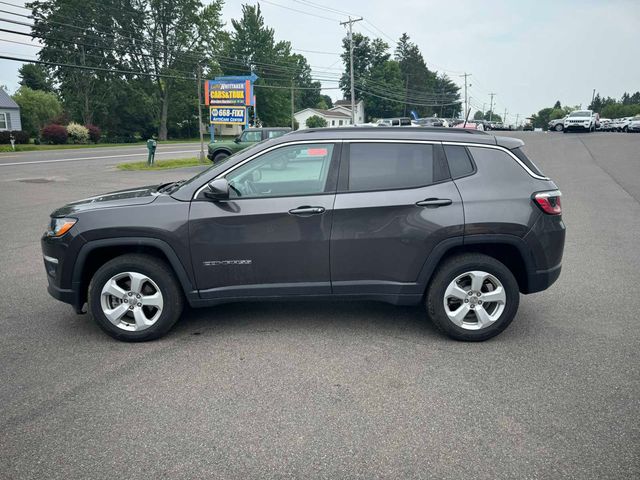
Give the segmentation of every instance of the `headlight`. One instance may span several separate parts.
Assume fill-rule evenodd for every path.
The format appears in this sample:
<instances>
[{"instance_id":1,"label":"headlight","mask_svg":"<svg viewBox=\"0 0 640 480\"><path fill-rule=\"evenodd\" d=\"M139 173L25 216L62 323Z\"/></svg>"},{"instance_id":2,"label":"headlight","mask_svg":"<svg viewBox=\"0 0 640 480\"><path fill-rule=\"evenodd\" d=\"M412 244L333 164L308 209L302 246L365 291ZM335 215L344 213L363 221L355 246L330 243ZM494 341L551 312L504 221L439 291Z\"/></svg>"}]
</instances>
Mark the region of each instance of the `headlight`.
<instances>
[{"instance_id":1,"label":"headlight","mask_svg":"<svg viewBox=\"0 0 640 480\"><path fill-rule=\"evenodd\" d=\"M50 237L60 237L70 230L77 221L77 219L71 218L51 218L50 223L47 228L46 235Z\"/></svg>"}]
</instances>

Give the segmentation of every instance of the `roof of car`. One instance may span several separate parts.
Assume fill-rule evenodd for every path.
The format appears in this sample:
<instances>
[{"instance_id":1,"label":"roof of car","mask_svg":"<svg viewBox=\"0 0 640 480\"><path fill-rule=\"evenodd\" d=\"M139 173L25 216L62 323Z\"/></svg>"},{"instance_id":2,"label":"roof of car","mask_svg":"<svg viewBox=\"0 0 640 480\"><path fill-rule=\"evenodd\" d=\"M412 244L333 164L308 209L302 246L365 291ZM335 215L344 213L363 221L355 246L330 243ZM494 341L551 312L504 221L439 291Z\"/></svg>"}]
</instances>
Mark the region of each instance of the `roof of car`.
<instances>
[{"instance_id":1,"label":"roof of car","mask_svg":"<svg viewBox=\"0 0 640 480\"><path fill-rule=\"evenodd\" d=\"M294 136L306 140L350 140L361 139L446 141L456 142L500 145L510 149L518 147L524 144L520 139L509 137L498 137L482 131L467 129L450 129L438 127L377 127L314 128L298 130L287 134L279 138L290 142Z\"/></svg>"}]
</instances>

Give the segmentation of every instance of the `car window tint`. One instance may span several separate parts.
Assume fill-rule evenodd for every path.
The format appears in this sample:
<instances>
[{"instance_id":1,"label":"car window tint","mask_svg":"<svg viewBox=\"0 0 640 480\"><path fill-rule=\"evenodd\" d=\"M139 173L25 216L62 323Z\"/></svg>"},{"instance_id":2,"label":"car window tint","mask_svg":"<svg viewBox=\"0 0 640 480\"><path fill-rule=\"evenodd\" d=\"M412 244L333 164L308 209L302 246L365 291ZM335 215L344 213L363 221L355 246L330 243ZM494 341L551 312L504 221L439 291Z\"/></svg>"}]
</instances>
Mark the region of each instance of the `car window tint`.
<instances>
[{"instance_id":1,"label":"car window tint","mask_svg":"<svg viewBox=\"0 0 640 480\"><path fill-rule=\"evenodd\" d=\"M444 147L452 179L459 178L473 173L474 167L470 157L465 146L459 146L445 145Z\"/></svg>"},{"instance_id":2,"label":"car window tint","mask_svg":"<svg viewBox=\"0 0 640 480\"><path fill-rule=\"evenodd\" d=\"M434 182L434 161L433 146L424 144L378 143L354 143L350 145L349 162L349 178L348 187L350 191L359 191L410 188L428 185Z\"/></svg>"},{"instance_id":3,"label":"car window tint","mask_svg":"<svg viewBox=\"0 0 640 480\"><path fill-rule=\"evenodd\" d=\"M232 171L226 177L231 187L230 197L234 198L257 197L269 197L299 195L319 194L324 192L334 147L333 144L306 144L304 145L290 145L265 153Z\"/></svg>"},{"instance_id":4,"label":"car window tint","mask_svg":"<svg viewBox=\"0 0 640 480\"><path fill-rule=\"evenodd\" d=\"M261 134L262 136L262 131L247 131L243 133L242 137L242 141L247 142L260 142L262 139Z\"/></svg>"}]
</instances>

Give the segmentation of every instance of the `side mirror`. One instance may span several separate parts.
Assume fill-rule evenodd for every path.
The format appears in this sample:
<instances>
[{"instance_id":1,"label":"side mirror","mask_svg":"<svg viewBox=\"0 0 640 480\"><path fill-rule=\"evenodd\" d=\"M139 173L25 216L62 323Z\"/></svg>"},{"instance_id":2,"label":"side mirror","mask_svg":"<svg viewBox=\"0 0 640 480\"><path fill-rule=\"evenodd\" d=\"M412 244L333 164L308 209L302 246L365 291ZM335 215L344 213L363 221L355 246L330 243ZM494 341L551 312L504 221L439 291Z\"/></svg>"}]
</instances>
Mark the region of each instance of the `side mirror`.
<instances>
[{"instance_id":1,"label":"side mirror","mask_svg":"<svg viewBox=\"0 0 640 480\"><path fill-rule=\"evenodd\" d=\"M240 141L240 136L239 136L235 138L234 141L236 143L240 143L241 139Z\"/></svg>"},{"instance_id":2,"label":"side mirror","mask_svg":"<svg viewBox=\"0 0 640 480\"><path fill-rule=\"evenodd\" d=\"M229 200L229 185L227 180L223 178L219 179L215 179L207 184L207 189L204 190L204 194L206 198L216 201Z\"/></svg>"}]
</instances>

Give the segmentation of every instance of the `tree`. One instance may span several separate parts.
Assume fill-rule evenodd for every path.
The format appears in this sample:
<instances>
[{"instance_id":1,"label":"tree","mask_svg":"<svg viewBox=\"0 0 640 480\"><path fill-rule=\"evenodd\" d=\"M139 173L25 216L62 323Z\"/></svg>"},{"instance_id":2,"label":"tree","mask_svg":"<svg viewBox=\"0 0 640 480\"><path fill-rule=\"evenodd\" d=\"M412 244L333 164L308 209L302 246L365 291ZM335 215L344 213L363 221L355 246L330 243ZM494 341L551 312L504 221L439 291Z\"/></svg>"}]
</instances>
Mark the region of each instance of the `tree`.
<instances>
[{"instance_id":1,"label":"tree","mask_svg":"<svg viewBox=\"0 0 640 480\"><path fill-rule=\"evenodd\" d=\"M20 85L27 87L33 90L39 90L47 92L53 92L53 86L51 80L45 67L39 64L24 64L19 68Z\"/></svg>"},{"instance_id":2,"label":"tree","mask_svg":"<svg viewBox=\"0 0 640 480\"><path fill-rule=\"evenodd\" d=\"M171 96L179 80L194 76L199 64L204 62L207 56L216 52L219 41L222 37L220 32L222 27L221 18L222 0L214 0L206 5L200 0L126 0L130 7L119 30L130 36L130 62L137 70L152 73L154 95L158 102L158 140L167 140L169 111ZM190 88L195 92L195 86L192 82Z\"/></svg>"},{"instance_id":3,"label":"tree","mask_svg":"<svg viewBox=\"0 0 640 480\"><path fill-rule=\"evenodd\" d=\"M478 110L479 111L476 111L473 117L474 120L482 120L484 119L484 115L483 112Z\"/></svg>"},{"instance_id":4,"label":"tree","mask_svg":"<svg viewBox=\"0 0 640 480\"><path fill-rule=\"evenodd\" d=\"M41 129L62 113L62 107L58 98L55 94L38 90L34 90L25 86L21 86L13 96L14 101L20 106L23 130L35 137L39 136Z\"/></svg>"},{"instance_id":5,"label":"tree","mask_svg":"<svg viewBox=\"0 0 640 480\"><path fill-rule=\"evenodd\" d=\"M488 110L484 115L484 119L488 121L500 123L502 122L502 119L500 115L491 111L492 110Z\"/></svg>"},{"instance_id":6,"label":"tree","mask_svg":"<svg viewBox=\"0 0 640 480\"><path fill-rule=\"evenodd\" d=\"M323 118L319 116L315 115L313 115L307 119L305 123L308 128L317 128L326 127L327 125L327 121Z\"/></svg>"},{"instance_id":7,"label":"tree","mask_svg":"<svg viewBox=\"0 0 640 480\"><path fill-rule=\"evenodd\" d=\"M555 104L553 108L556 109L562 109L561 103L558 99Z\"/></svg>"},{"instance_id":8,"label":"tree","mask_svg":"<svg viewBox=\"0 0 640 480\"><path fill-rule=\"evenodd\" d=\"M242 5L242 18L232 20L232 30L227 39L224 51L224 59L218 60L225 75L246 75L254 71L260 78L256 82L256 96L258 113L265 126L281 126L291 124L291 90L294 86L294 103L297 108L315 107L320 100L320 83L312 79L310 66L302 55L291 54L291 43L284 41L275 42L275 30L265 25L259 4L255 5Z\"/></svg>"}]
</instances>

